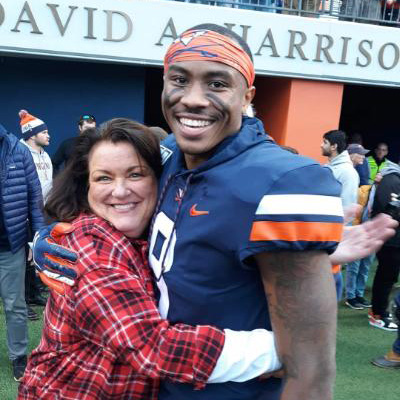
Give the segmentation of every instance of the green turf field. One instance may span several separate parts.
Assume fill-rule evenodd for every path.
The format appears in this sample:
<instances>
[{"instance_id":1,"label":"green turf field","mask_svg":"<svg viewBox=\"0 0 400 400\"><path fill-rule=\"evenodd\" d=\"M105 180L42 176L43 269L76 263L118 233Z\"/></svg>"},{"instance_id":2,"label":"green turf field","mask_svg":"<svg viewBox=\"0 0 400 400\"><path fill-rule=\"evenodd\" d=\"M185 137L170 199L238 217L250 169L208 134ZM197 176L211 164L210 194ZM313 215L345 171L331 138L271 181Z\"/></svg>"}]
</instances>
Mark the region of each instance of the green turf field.
<instances>
[{"instance_id":1,"label":"green turf field","mask_svg":"<svg viewBox=\"0 0 400 400\"><path fill-rule=\"evenodd\" d=\"M5 318L2 306L0 306L0 400L12 400L16 399L16 396L18 384L14 381L12 373L12 368L8 357L6 341L6 333ZM43 307L33 307L40 317L39 321L28 321L29 331L29 352L38 345L40 339L42 326L42 315Z\"/></svg>"},{"instance_id":2,"label":"green turf field","mask_svg":"<svg viewBox=\"0 0 400 400\"><path fill-rule=\"evenodd\" d=\"M367 311L362 310L350 310L342 304L339 307L339 321L337 347L337 376L335 394L335 400L399 400L400 370L395 371L385 370L373 366L368 362L371 358L384 353L389 349L396 336L394 332L386 332L376 328L369 327L367 323ZM0 310L0 400L14 400L16 396L17 384L13 379L10 365L7 354L4 317L3 310ZM41 320L33 322L29 322L30 350L38 344L41 332ZM35 307L36 311L41 314L42 307Z\"/></svg>"}]
</instances>

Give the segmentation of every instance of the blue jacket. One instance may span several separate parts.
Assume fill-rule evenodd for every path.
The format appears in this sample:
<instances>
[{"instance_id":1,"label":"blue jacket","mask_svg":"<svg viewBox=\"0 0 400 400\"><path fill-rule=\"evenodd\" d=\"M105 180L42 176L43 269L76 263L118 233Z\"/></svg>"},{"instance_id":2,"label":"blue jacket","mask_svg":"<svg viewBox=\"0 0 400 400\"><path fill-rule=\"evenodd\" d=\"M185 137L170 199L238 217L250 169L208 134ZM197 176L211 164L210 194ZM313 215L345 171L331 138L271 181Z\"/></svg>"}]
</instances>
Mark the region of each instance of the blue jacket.
<instances>
[{"instance_id":1,"label":"blue jacket","mask_svg":"<svg viewBox=\"0 0 400 400\"><path fill-rule=\"evenodd\" d=\"M0 157L1 168L0 169L0 205L2 212L4 225L9 241L11 250L14 254L28 242L28 225L34 234L44 223L42 212L42 196L40 183L32 157L28 148L19 142L17 138L12 134L6 131L0 123L0 136L3 140L2 149Z\"/></svg>"}]
</instances>

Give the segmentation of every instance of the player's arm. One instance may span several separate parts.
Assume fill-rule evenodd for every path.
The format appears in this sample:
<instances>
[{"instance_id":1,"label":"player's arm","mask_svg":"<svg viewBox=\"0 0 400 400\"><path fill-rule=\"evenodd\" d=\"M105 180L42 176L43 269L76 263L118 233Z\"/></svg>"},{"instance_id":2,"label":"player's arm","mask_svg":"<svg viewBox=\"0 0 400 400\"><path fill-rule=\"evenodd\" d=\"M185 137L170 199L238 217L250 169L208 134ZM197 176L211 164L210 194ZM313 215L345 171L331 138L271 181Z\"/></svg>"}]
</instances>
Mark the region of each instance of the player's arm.
<instances>
[{"instance_id":1,"label":"player's arm","mask_svg":"<svg viewBox=\"0 0 400 400\"><path fill-rule=\"evenodd\" d=\"M257 205L249 235L249 240L240 255L248 265L252 265L251 259L255 260L260 272L266 295L271 318L271 323L276 339L278 355L283 365L286 380L281 400L331 400L335 369L336 301L334 281L328 254L333 253L341 237L343 228L343 210L340 196L340 187L329 170L312 163L302 167L291 169L269 186Z\"/></svg>"},{"instance_id":2,"label":"player's arm","mask_svg":"<svg viewBox=\"0 0 400 400\"><path fill-rule=\"evenodd\" d=\"M332 400L332 392L335 375L335 348L337 307L336 302L336 297L330 263L328 256L325 251L306 251L300 252L289 251L281 252L261 253L255 256L261 275L268 301L272 324L275 335L279 358L282 362L286 380L281 400Z\"/></svg>"}]
</instances>

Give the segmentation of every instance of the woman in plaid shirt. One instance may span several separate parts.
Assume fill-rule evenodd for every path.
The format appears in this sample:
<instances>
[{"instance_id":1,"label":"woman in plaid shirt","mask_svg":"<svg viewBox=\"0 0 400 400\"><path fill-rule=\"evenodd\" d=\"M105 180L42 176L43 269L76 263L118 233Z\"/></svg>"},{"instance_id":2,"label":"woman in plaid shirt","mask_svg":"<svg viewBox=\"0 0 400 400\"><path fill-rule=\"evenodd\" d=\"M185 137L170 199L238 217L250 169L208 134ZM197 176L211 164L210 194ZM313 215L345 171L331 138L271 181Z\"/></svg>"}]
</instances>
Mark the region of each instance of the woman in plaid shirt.
<instances>
[{"instance_id":1,"label":"woman in plaid shirt","mask_svg":"<svg viewBox=\"0 0 400 400\"><path fill-rule=\"evenodd\" d=\"M157 179L161 173L161 161L158 141L145 126L125 119L114 119L105 125L100 134L95 131L88 132L80 139L70 163L54 183L52 193L46 205L46 212L51 219L73 222L73 231L62 239L61 244L77 252L79 260L77 264L78 276L74 286L66 286L62 295L52 291L45 312L43 333L40 344L33 352L19 390L18 399L78 399L82 400L119 399L156 399L159 379L170 379L178 382L189 383L199 390L208 382L212 382L212 373L221 357L218 375L213 381L250 379L241 368L232 374L232 369L221 354L227 343L227 332L210 326L189 326L182 324L170 325L168 321L161 319L156 305L152 274L147 262L147 228L155 207L157 196ZM279 365L275 354L267 353L274 347L271 333L258 329L259 339L269 347L263 356L264 371L276 369ZM242 335L236 342L230 339L230 347L246 347L246 340ZM253 377L263 371L253 371ZM247 340L251 339L252 332L248 332ZM252 360L260 361L259 355Z\"/></svg>"}]
</instances>

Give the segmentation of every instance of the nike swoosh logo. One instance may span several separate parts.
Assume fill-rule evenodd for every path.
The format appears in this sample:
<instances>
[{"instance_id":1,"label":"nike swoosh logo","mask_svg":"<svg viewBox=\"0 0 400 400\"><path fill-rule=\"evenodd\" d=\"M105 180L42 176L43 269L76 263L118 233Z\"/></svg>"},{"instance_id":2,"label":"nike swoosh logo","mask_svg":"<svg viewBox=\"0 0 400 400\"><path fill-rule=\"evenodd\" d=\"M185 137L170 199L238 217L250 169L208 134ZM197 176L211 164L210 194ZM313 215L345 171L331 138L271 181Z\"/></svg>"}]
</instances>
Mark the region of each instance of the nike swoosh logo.
<instances>
[{"instance_id":1,"label":"nike swoosh logo","mask_svg":"<svg viewBox=\"0 0 400 400\"><path fill-rule=\"evenodd\" d=\"M209 213L209 211L201 211L196 209L197 205L198 204L194 204L190 209L190 216L195 216L208 215Z\"/></svg>"}]
</instances>

